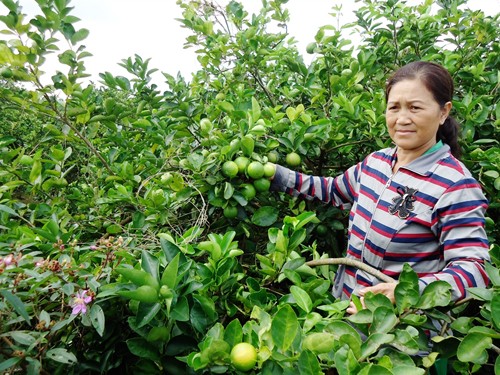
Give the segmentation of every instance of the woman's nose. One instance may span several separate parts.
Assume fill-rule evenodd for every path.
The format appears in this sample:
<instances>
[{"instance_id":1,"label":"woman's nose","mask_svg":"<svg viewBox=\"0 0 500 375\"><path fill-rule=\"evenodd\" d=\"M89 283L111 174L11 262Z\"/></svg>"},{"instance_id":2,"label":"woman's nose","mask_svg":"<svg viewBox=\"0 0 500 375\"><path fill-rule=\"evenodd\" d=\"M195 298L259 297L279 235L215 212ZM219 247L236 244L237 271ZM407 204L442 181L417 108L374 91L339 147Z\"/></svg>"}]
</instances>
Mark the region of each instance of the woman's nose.
<instances>
[{"instance_id":1,"label":"woman's nose","mask_svg":"<svg viewBox=\"0 0 500 375\"><path fill-rule=\"evenodd\" d=\"M403 125L411 123L411 119L409 111L405 110L406 109L402 109L398 112L398 116L396 122L398 124Z\"/></svg>"}]
</instances>

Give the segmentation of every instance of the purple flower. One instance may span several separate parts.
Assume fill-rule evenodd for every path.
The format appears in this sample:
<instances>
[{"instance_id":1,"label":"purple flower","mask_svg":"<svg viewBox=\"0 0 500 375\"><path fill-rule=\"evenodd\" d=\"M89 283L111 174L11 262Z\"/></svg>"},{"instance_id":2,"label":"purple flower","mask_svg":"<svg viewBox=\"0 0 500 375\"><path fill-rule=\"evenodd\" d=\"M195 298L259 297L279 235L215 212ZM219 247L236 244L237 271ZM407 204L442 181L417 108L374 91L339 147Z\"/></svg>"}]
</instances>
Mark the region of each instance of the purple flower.
<instances>
[{"instance_id":1,"label":"purple flower","mask_svg":"<svg viewBox=\"0 0 500 375\"><path fill-rule=\"evenodd\" d=\"M91 302L92 301L92 297L86 295L88 291L89 290L81 290L76 293L76 295L73 300L72 305L73 310L72 311L71 315L76 315L80 313L85 314L87 310L87 304Z\"/></svg>"}]
</instances>

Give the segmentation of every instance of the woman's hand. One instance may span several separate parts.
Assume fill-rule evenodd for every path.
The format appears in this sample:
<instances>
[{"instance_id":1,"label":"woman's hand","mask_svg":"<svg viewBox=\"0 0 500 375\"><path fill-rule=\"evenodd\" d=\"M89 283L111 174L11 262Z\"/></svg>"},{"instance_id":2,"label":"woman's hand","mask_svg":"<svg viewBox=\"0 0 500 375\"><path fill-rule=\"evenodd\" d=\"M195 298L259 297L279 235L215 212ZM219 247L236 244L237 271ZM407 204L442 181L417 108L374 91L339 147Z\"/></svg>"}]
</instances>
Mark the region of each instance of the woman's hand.
<instances>
[{"instance_id":1,"label":"woman's hand","mask_svg":"<svg viewBox=\"0 0 500 375\"><path fill-rule=\"evenodd\" d=\"M381 283L374 286L365 288L360 290L359 293L360 301L364 309L365 307L364 300L364 296L369 292L376 294L383 294L390 299L393 304L395 303L395 295L394 293L397 283ZM348 314L354 314L358 312L358 311L354 303L351 301L350 305L347 310L346 310Z\"/></svg>"}]
</instances>

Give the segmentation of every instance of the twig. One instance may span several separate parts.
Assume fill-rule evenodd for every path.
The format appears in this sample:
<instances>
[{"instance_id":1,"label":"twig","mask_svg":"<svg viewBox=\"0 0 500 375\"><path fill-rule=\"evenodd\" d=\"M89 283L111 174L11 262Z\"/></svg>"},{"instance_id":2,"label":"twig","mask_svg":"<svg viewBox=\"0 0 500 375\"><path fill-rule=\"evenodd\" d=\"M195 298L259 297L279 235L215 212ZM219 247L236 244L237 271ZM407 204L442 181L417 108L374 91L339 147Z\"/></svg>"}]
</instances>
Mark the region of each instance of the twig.
<instances>
[{"instance_id":1,"label":"twig","mask_svg":"<svg viewBox=\"0 0 500 375\"><path fill-rule=\"evenodd\" d=\"M366 264L356 260L347 258L324 258L326 259L321 259L309 261L304 264L312 267L316 266L329 265L343 265L355 267L364 271L376 277L382 281L389 283L394 283L398 281L386 275L372 267Z\"/></svg>"}]
</instances>

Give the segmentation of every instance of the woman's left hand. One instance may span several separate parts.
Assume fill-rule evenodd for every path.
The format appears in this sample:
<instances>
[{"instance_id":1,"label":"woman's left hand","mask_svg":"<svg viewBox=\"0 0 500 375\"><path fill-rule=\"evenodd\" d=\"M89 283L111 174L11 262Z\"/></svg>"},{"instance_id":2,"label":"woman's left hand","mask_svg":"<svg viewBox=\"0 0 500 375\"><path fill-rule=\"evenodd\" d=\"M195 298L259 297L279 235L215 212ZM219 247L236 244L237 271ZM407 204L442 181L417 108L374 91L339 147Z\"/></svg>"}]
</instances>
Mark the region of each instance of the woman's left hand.
<instances>
[{"instance_id":1,"label":"woman's left hand","mask_svg":"<svg viewBox=\"0 0 500 375\"><path fill-rule=\"evenodd\" d=\"M360 290L359 293L360 301L363 307L365 307L364 300L364 296L369 292L376 294L383 294L390 299L393 304L395 303L395 288L398 283L381 283L371 287L367 287ZM353 302L351 302L350 306L346 311L350 314L354 314L358 312Z\"/></svg>"}]
</instances>

